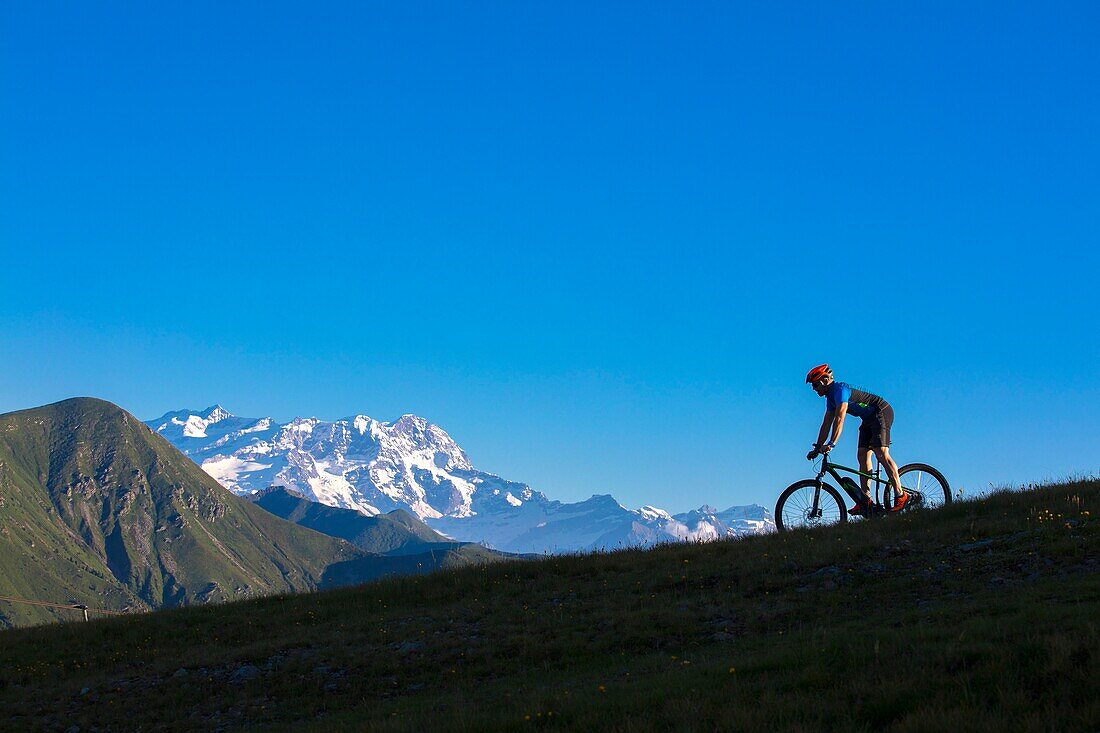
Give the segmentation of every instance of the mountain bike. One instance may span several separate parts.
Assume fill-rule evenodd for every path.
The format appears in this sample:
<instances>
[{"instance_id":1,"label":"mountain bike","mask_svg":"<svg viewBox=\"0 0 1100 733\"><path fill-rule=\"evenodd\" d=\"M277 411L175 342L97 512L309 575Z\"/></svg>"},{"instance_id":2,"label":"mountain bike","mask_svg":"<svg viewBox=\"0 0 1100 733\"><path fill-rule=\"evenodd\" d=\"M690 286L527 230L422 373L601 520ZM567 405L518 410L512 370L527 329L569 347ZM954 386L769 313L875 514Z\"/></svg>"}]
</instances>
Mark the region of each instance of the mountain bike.
<instances>
[{"instance_id":1,"label":"mountain bike","mask_svg":"<svg viewBox=\"0 0 1100 733\"><path fill-rule=\"evenodd\" d=\"M893 504L894 489L892 480L877 462L873 474L834 463L824 454L821 458L820 469L814 478L796 482L783 491L776 504L775 519L778 531L802 527L813 527L846 522L849 517L846 504L837 488L823 480L827 473L857 505L863 496L861 486L850 476L841 476L840 472L868 478L873 483L872 494L873 503L866 517L887 516ZM899 515L918 509L934 508L951 502L951 492L947 481L937 469L922 463L912 463L900 467L898 472L903 488L912 495Z\"/></svg>"}]
</instances>

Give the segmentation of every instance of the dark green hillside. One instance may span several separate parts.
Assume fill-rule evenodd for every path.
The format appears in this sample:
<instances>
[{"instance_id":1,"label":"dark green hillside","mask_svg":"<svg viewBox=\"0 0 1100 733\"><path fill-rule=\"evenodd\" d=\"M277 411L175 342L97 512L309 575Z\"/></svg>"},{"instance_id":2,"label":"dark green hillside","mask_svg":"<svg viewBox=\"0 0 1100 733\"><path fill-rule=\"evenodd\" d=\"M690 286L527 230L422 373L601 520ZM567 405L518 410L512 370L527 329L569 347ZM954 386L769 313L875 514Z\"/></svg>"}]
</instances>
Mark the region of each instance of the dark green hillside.
<instances>
[{"instance_id":1,"label":"dark green hillside","mask_svg":"<svg viewBox=\"0 0 1100 733\"><path fill-rule=\"evenodd\" d=\"M515 556L488 549L475 543L453 542L433 530L413 515L403 510L371 517L354 510L333 507L308 500L296 492L278 486L249 498L256 504L280 517L331 536L345 539L372 555L335 564L328 569L322 579L323 586L340 586L393 575L426 574L437 570L504 560Z\"/></svg>"},{"instance_id":2,"label":"dark green hillside","mask_svg":"<svg viewBox=\"0 0 1100 733\"><path fill-rule=\"evenodd\" d=\"M328 566L360 558L362 554L350 545L288 523L235 496L129 413L101 399L77 398L34 409L0 415L0 595L60 603L77 602L102 609L145 609L317 588ZM73 614L0 601L0 625L16 625L68 618Z\"/></svg>"},{"instance_id":3,"label":"dark green hillside","mask_svg":"<svg viewBox=\"0 0 1100 733\"><path fill-rule=\"evenodd\" d=\"M371 556L334 564L324 573L322 585L326 587L344 586L394 575L423 575L446 569L453 569L520 558L522 556L506 555L474 543L434 543L423 546L422 551L417 553L399 552L382 556Z\"/></svg>"},{"instance_id":4,"label":"dark green hillside","mask_svg":"<svg viewBox=\"0 0 1100 733\"><path fill-rule=\"evenodd\" d=\"M0 726L14 729L189 730L456 730L1033 731L1096 731L1100 726L1100 484L1093 479L956 503L943 509L807 532L466 568L325 592L0 633Z\"/></svg>"},{"instance_id":5,"label":"dark green hillside","mask_svg":"<svg viewBox=\"0 0 1100 733\"><path fill-rule=\"evenodd\" d=\"M403 509L376 516L367 516L358 511L330 506L313 501L283 487L276 487L249 497L255 504L284 519L331 536L342 538L368 552L380 554L404 551L409 552L423 551L425 544L434 543L454 544Z\"/></svg>"}]
</instances>

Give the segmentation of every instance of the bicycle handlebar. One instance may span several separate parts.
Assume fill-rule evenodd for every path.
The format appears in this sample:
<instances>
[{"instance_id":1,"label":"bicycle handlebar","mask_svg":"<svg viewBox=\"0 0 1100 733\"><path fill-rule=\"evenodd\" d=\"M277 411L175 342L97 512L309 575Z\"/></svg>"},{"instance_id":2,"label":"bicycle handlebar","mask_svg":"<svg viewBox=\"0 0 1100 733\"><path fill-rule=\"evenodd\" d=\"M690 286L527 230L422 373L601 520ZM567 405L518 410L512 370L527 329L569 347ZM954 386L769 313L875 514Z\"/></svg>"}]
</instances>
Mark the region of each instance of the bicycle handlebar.
<instances>
[{"instance_id":1,"label":"bicycle handlebar","mask_svg":"<svg viewBox=\"0 0 1100 733\"><path fill-rule=\"evenodd\" d=\"M816 479L819 480L826 474L829 468L828 453L820 451L817 445L815 443L812 453L806 457L810 460L820 457L821 459L821 464Z\"/></svg>"}]
</instances>

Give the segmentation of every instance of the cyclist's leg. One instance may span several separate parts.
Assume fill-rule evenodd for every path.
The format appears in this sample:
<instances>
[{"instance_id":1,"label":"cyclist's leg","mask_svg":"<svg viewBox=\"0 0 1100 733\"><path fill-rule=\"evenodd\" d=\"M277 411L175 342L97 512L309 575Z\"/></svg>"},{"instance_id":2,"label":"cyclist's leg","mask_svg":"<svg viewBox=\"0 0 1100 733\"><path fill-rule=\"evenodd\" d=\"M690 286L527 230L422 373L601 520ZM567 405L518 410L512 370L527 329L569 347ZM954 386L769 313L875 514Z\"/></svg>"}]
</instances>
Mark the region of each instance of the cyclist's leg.
<instances>
[{"instance_id":1,"label":"cyclist's leg","mask_svg":"<svg viewBox=\"0 0 1100 733\"><path fill-rule=\"evenodd\" d=\"M901 485L900 478L898 474L898 466L890 454L888 446L884 446L879 448L874 448L874 451L881 465L885 467L896 488L897 486L897 491L901 491ZM895 502L900 495L896 494Z\"/></svg>"},{"instance_id":2,"label":"cyclist's leg","mask_svg":"<svg viewBox=\"0 0 1100 733\"><path fill-rule=\"evenodd\" d=\"M861 441L857 448L857 460L861 472L866 473L870 473L872 469L871 462L872 448ZM860 476L860 483L864 497L867 501L871 501L870 492L870 479L866 476Z\"/></svg>"},{"instance_id":3,"label":"cyclist's leg","mask_svg":"<svg viewBox=\"0 0 1100 733\"><path fill-rule=\"evenodd\" d=\"M889 451L890 435L893 419L893 409L888 406L876 417L879 424L879 430L872 440L871 445L880 464L885 467L897 492L904 492L901 484L897 465ZM895 497L895 501L903 494L897 493Z\"/></svg>"},{"instance_id":4,"label":"cyclist's leg","mask_svg":"<svg viewBox=\"0 0 1100 733\"><path fill-rule=\"evenodd\" d=\"M871 447L873 444L871 426L868 421L861 418L860 425L858 430L857 451L857 464L861 472L866 473L871 473ZM870 494L870 479L864 476L860 476L860 483L864 496L869 498Z\"/></svg>"}]
</instances>

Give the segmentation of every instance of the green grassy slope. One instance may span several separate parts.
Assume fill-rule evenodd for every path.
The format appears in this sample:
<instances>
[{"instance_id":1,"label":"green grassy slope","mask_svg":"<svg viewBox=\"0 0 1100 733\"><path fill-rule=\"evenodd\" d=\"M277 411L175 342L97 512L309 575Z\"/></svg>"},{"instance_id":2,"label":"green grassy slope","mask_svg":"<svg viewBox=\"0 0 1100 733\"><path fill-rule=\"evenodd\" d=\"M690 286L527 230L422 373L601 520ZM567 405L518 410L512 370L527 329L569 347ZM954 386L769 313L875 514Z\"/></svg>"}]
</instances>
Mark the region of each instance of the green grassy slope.
<instances>
[{"instance_id":1,"label":"green grassy slope","mask_svg":"<svg viewBox=\"0 0 1100 733\"><path fill-rule=\"evenodd\" d=\"M395 575L426 575L440 570L453 569L503 561L520 557L506 555L473 543L436 543L423 546L423 551L416 553L401 553L382 556L371 556L331 565L323 577L323 586L328 587L338 587Z\"/></svg>"},{"instance_id":2,"label":"green grassy slope","mask_svg":"<svg viewBox=\"0 0 1100 733\"><path fill-rule=\"evenodd\" d=\"M513 730L614 730L1067 731L1100 729L1100 523L1100 481L1081 481L953 504L940 510L816 530L719 542L466 568L327 592L161 612L136 617L3 632L0 638L0 728L226 729Z\"/></svg>"},{"instance_id":3,"label":"green grassy slope","mask_svg":"<svg viewBox=\"0 0 1100 733\"><path fill-rule=\"evenodd\" d=\"M102 609L153 608L317 588L328 566L360 558L363 554L346 543L288 523L231 494L159 436L121 408L100 400L80 398L0 416L0 594L60 603L78 602ZM0 601L0 625L18 625L71 617L71 613Z\"/></svg>"}]
</instances>

